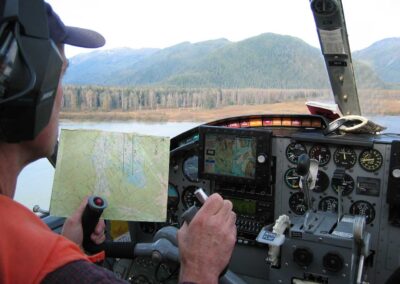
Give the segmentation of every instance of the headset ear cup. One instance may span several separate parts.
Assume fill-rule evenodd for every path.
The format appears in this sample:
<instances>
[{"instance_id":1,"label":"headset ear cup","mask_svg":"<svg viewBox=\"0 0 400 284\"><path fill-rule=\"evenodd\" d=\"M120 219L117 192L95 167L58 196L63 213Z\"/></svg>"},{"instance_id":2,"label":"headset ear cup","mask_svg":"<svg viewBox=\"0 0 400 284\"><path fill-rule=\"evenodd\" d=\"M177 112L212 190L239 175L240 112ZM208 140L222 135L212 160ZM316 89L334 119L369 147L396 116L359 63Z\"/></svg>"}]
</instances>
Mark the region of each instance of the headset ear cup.
<instances>
[{"instance_id":1,"label":"headset ear cup","mask_svg":"<svg viewBox=\"0 0 400 284\"><path fill-rule=\"evenodd\" d=\"M11 27L5 23L0 28L0 99L7 97L5 92L8 88L8 82L11 75L16 66L16 61L18 53L18 45L16 40L11 30Z\"/></svg>"},{"instance_id":2,"label":"headset ear cup","mask_svg":"<svg viewBox=\"0 0 400 284\"><path fill-rule=\"evenodd\" d=\"M26 5L28 0L5 0L15 2L20 9L25 9L17 14L17 20L15 17L11 17L10 23L18 27L13 31L13 36L17 43L17 52L15 58L10 66L11 70L7 78L0 79L1 87L3 90L3 98L0 91L0 141L15 142L34 139L43 129L48 123L52 112L54 101L57 91L63 61L57 47L49 37L49 33L47 25L47 17L43 0L29 0L30 5ZM21 26L21 29L17 29L22 22L31 28L34 24L36 29L31 29L33 34L24 34L29 30ZM4 30L0 30L0 48L5 43ZM3 63L9 63L0 58L0 77L2 74ZM31 9L35 14L27 13L26 9ZM23 19L18 18L21 15L25 15Z\"/></svg>"},{"instance_id":3,"label":"headset ear cup","mask_svg":"<svg viewBox=\"0 0 400 284\"><path fill-rule=\"evenodd\" d=\"M44 40L21 36L19 43L23 50L25 59L32 69L36 78L33 89L23 96L10 101L2 105L2 109L0 117L1 121L2 133L5 134L8 142L18 142L24 140L33 140L48 123L51 115L60 77L62 62L61 56L55 44L50 40ZM20 68L16 68L11 77L10 83L13 87L12 92L16 93L15 85L20 90L23 84L26 87L29 83L26 82L28 70L21 65ZM25 83L21 84L17 78L21 78Z\"/></svg>"}]
</instances>

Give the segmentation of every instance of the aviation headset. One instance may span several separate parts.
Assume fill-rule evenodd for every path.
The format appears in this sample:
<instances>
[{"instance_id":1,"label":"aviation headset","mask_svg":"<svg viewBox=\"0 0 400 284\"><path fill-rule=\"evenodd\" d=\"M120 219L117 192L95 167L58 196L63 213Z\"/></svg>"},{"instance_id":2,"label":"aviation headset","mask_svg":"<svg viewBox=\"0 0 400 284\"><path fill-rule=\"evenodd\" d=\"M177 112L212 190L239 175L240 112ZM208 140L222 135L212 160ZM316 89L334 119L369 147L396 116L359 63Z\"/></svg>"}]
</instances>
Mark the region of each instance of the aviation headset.
<instances>
[{"instance_id":1,"label":"aviation headset","mask_svg":"<svg viewBox=\"0 0 400 284\"><path fill-rule=\"evenodd\" d=\"M1 0L0 7L0 141L5 141L11 143L34 139L37 135L48 123L51 115L60 76L63 60L55 44L50 38L45 5L43 0Z\"/></svg>"}]
</instances>

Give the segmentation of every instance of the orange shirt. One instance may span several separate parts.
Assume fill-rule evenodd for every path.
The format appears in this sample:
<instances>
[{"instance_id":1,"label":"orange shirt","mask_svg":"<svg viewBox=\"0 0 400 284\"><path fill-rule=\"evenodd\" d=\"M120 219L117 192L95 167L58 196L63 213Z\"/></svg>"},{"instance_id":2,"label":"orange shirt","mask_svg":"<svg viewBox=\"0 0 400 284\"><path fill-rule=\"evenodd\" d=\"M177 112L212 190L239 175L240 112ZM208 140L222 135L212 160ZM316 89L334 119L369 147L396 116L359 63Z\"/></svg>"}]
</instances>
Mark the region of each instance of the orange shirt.
<instances>
[{"instance_id":1,"label":"orange shirt","mask_svg":"<svg viewBox=\"0 0 400 284\"><path fill-rule=\"evenodd\" d=\"M88 257L82 253L78 246L64 237L54 233L36 215L20 204L5 196L0 195L0 283L5 284L13 284L40 283L47 274L72 261L79 260L88 260Z\"/></svg>"}]
</instances>

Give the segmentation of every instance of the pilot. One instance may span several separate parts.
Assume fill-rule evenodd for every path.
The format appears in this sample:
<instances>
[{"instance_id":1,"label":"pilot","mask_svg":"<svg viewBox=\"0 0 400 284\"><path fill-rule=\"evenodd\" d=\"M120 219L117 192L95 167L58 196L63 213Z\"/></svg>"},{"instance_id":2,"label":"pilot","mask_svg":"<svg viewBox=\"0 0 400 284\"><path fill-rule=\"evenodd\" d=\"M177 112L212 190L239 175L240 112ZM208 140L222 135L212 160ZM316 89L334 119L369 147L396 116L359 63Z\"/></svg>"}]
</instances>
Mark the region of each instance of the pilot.
<instances>
[{"instance_id":1,"label":"pilot","mask_svg":"<svg viewBox=\"0 0 400 284\"><path fill-rule=\"evenodd\" d=\"M104 45L105 41L101 35L93 31L65 26L49 5L39 0L1 0L0 5L0 98L0 245L0 283L6 284L17 283L118 283L123 281L115 278L113 273L91 263L90 258L80 250L83 238L81 219L87 200L84 200L77 210L65 223L62 235L55 234L32 212L13 200L18 175L25 166L38 159L52 155L58 133L58 121L62 100L61 78L69 64L64 53L64 44L90 48L96 48ZM181 259L180 282L185 283L217 283L219 275L229 261L236 239L235 215L232 211L232 203L224 200L219 195L215 194L210 196L189 225L184 224L178 232L178 239ZM42 64L33 64L34 68L39 68L59 62L58 68L48 69L42 74L44 85L54 83L56 90L54 101L37 110L42 113L49 112L49 117L44 126L32 139L11 139L7 134L22 135L17 131L13 131L13 127L22 127L16 124L8 125L8 114L10 120L15 119L16 113L21 116L28 115L28 111L17 113L13 108L16 104L29 102L31 96L43 95L37 104L49 98L47 93L39 93L43 90L38 88L35 92L17 90L23 82L35 82L22 75L15 81L7 79L14 74L22 71L14 67L16 60L8 60L15 57L15 50L32 77L31 62L25 58L26 50L20 34L25 32L14 20L3 16L8 6L31 8L20 15L22 21L28 18L39 24L30 26L36 33L46 14L50 38L57 48L36 50L43 55L31 60ZM104 241L104 222L99 222L91 236L92 240L98 244ZM16 39L17 48L10 39ZM18 100L25 95L26 100Z\"/></svg>"}]
</instances>

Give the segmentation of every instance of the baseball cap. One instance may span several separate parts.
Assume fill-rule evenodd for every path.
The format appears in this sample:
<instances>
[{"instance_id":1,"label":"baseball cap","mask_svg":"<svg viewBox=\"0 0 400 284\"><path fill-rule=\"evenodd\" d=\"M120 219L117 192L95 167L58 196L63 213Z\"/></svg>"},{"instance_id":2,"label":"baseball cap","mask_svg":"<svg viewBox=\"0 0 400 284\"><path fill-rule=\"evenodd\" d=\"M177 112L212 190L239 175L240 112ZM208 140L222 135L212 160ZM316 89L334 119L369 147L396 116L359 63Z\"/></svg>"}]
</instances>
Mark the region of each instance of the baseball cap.
<instances>
[{"instance_id":1,"label":"baseball cap","mask_svg":"<svg viewBox=\"0 0 400 284\"><path fill-rule=\"evenodd\" d=\"M66 26L48 3L45 3L46 7L46 11L48 18L48 22L50 37L55 43L61 43L79 47L90 48L97 48L102 46L105 44L105 40L103 36L97 32L90 30L76 27Z\"/></svg>"}]
</instances>

